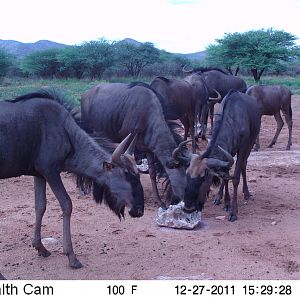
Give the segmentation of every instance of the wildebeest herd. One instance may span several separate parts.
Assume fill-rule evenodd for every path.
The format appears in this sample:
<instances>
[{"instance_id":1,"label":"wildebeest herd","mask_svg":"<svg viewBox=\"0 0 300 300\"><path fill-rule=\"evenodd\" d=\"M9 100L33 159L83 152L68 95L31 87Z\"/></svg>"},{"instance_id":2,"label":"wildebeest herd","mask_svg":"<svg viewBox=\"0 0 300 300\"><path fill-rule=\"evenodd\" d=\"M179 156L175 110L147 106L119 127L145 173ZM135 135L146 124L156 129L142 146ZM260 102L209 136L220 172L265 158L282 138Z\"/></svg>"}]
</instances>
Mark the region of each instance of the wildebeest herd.
<instances>
[{"instance_id":1,"label":"wildebeest herd","mask_svg":"<svg viewBox=\"0 0 300 300\"><path fill-rule=\"evenodd\" d=\"M32 244L41 256L48 257L50 253L41 242L41 231L42 219L46 209L46 182L50 186L60 205L63 212L63 244L64 252L68 257L70 266L74 268L82 267L73 250L70 229L70 220L72 209L72 202L64 187L60 176L61 172L71 172L77 176L77 184L84 193L91 189L94 198L97 203L104 201L119 218L124 217L125 205L131 217L142 217L144 212L144 195L136 160L147 158L153 193L160 205L165 207L184 201L184 209L187 213L202 209L212 184L221 186L215 203L220 204L225 189L224 202L229 221L237 221L237 191L241 173L243 180L243 192L246 199L251 196L247 186L246 171L247 159L254 145L257 151L259 147L258 133L259 135L261 115L274 115L277 122L277 131L269 147L275 144L283 124L280 111L284 114L289 130L288 151L292 144L292 123L291 94L289 90L280 86L252 86L247 89L244 81L219 69L202 68L189 71L189 75L180 80L157 77L150 84L139 82L129 84L113 83L102 83L94 87L82 95L80 109L69 106L63 97L54 90L43 90L20 96L13 100L0 101L0 179L27 175L34 176L36 222ZM206 139L207 120L209 115L215 115L211 123L212 133L207 148L196 154L198 134L196 130L198 121L201 125L200 138ZM166 178L164 201L159 193L156 181L162 176ZM229 196L228 187L229 179L233 184L233 197ZM184 136L180 135L179 124L173 120L180 120L184 128ZM237 155L233 174L228 174ZM214 105L220 103L218 111L213 113ZM186 145L189 141L193 142L191 151ZM4 278L0 272L0 280ZM187 140L189 134L192 140Z\"/></svg>"}]
</instances>

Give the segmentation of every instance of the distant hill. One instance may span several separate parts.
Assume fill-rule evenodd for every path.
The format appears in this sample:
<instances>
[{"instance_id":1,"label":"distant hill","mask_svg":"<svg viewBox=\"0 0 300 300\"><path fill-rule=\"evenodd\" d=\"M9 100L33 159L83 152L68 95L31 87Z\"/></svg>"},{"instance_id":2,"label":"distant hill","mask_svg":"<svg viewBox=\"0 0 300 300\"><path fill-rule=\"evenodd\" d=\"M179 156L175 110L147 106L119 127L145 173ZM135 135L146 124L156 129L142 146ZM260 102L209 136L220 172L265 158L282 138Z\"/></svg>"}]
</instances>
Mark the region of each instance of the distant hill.
<instances>
[{"instance_id":1,"label":"distant hill","mask_svg":"<svg viewBox=\"0 0 300 300\"><path fill-rule=\"evenodd\" d=\"M24 43L12 40L1 40L0 38L0 48L4 48L4 49L18 58L21 58L35 51L41 51L46 50L52 48L63 48L67 46L67 45L54 42L46 40L41 40L34 43Z\"/></svg>"},{"instance_id":2,"label":"distant hill","mask_svg":"<svg viewBox=\"0 0 300 300\"><path fill-rule=\"evenodd\" d=\"M180 53L170 53L172 54L180 56L187 58L191 60L203 60L205 58L206 52L204 51L198 51L200 52L184 54ZM139 45L142 43L130 38L126 38L124 39L119 42L124 42L135 45Z\"/></svg>"},{"instance_id":3,"label":"distant hill","mask_svg":"<svg viewBox=\"0 0 300 300\"><path fill-rule=\"evenodd\" d=\"M173 53L173 54L187 58L191 60L198 60L200 61L204 59L206 55L206 51L198 51L200 52L185 54L177 53Z\"/></svg>"},{"instance_id":4,"label":"distant hill","mask_svg":"<svg viewBox=\"0 0 300 300\"><path fill-rule=\"evenodd\" d=\"M41 40L34 43L24 43L12 40L0 40L0 48L4 48L8 52L12 54L18 58L22 58L27 55L33 52L46 50L52 48L63 48L69 46L67 45L46 40ZM202 51L194 53L187 54L175 53L171 53L180 56L185 57L192 60L203 60L205 56L205 51ZM119 42L124 42L132 44L137 45L141 44L141 42L135 40L130 38L125 38Z\"/></svg>"}]
</instances>

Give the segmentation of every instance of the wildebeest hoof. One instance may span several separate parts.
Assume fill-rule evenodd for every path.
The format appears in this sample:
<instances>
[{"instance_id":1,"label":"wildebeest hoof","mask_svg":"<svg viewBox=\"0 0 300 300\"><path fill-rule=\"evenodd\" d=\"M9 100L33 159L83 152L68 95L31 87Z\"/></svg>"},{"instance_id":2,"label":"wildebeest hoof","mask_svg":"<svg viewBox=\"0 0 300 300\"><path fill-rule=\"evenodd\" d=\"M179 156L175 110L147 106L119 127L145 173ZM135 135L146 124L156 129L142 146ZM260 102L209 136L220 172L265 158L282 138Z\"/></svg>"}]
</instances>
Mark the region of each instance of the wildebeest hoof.
<instances>
[{"instance_id":1,"label":"wildebeest hoof","mask_svg":"<svg viewBox=\"0 0 300 300\"><path fill-rule=\"evenodd\" d=\"M38 250L38 255L44 257L49 257L51 254L51 252L44 248L45 249L40 250L42 249Z\"/></svg>"},{"instance_id":2,"label":"wildebeest hoof","mask_svg":"<svg viewBox=\"0 0 300 300\"><path fill-rule=\"evenodd\" d=\"M253 195L249 193L249 194L244 195L244 200L254 200L254 199Z\"/></svg>"},{"instance_id":3,"label":"wildebeest hoof","mask_svg":"<svg viewBox=\"0 0 300 300\"><path fill-rule=\"evenodd\" d=\"M71 268L76 269L82 268L83 266L80 262L79 260L75 259L74 261L69 263Z\"/></svg>"},{"instance_id":4,"label":"wildebeest hoof","mask_svg":"<svg viewBox=\"0 0 300 300\"><path fill-rule=\"evenodd\" d=\"M237 220L237 216L232 214L229 214L228 218L228 222L229 221L233 222Z\"/></svg>"}]
</instances>

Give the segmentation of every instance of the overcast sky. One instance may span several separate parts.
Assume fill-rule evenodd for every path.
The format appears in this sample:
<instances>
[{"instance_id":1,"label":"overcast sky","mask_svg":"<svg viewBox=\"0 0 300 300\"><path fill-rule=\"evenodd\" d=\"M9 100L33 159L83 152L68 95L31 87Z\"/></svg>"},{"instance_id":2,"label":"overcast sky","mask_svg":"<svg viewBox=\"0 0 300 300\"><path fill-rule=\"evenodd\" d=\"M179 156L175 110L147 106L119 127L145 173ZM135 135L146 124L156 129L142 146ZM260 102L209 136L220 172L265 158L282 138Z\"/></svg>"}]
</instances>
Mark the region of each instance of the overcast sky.
<instances>
[{"instance_id":1,"label":"overcast sky","mask_svg":"<svg viewBox=\"0 0 300 300\"><path fill-rule=\"evenodd\" d=\"M204 50L210 43L214 43L216 38L222 38L225 33L242 32L254 29L269 28L286 31L296 35L300 40L300 0L1 0L0 29L0 39L5 40L9 39L24 42L33 42L44 39L71 45L98 39L104 37L112 42L126 38L132 38L142 42L152 42L156 47L170 52L191 53ZM296 44L300 44L299 39Z\"/></svg>"}]
</instances>

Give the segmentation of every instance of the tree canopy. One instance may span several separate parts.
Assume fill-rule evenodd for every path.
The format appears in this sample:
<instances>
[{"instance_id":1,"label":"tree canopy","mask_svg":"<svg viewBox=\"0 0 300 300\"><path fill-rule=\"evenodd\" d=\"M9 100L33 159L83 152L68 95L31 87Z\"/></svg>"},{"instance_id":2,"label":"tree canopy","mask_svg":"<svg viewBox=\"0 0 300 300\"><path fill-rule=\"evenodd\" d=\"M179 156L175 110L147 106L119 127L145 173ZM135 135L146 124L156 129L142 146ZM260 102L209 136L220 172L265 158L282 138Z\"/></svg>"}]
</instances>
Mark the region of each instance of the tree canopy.
<instances>
[{"instance_id":1,"label":"tree canopy","mask_svg":"<svg viewBox=\"0 0 300 300\"><path fill-rule=\"evenodd\" d=\"M233 68L237 68L242 67L251 71L253 76L256 81L259 81L264 71L268 69L279 69L299 55L299 48L295 44L296 36L280 30L276 30L270 29L253 30L243 33L231 33L225 34L224 38L216 40L218 43L209 45L207 49L207 63L221 66L233 73Z\"/></svg>"},{"instance_id":2,"label":"tree canopy","mask_svg":"<svg viewBox=\"0 0 300 300\"><path fill-rule=\"evenodd\" d=\"M135 77L139 76L142 70L148 65L153 64L160 60L160 50L156 49L153 44L149 42L136 44L125 42L118 42L115 47L116 51L116 60L117 64L126 68L129 75Z\"/></svg>"},{"instance_id":3,"label":"tree canopy","mask_svg":"<svg viewBox=\"0 0 300 300\"><path fill-rule=\"evenodd\" d=\"M5 50L0 48L0 78L6 75L7 71L8 71L9 67L13 66L14 57L6 51Z\"/></svg>"}]
</instances>

